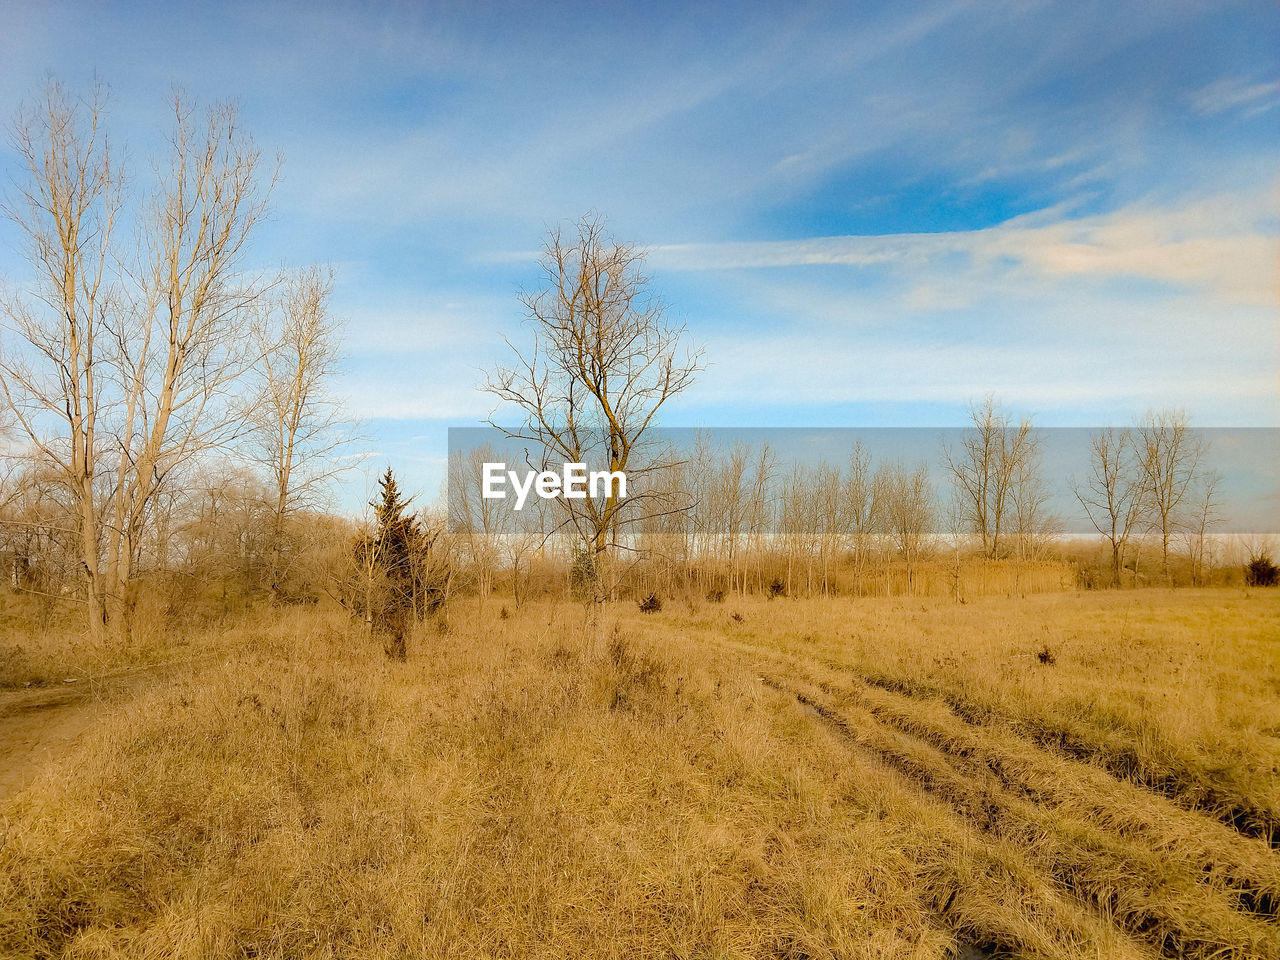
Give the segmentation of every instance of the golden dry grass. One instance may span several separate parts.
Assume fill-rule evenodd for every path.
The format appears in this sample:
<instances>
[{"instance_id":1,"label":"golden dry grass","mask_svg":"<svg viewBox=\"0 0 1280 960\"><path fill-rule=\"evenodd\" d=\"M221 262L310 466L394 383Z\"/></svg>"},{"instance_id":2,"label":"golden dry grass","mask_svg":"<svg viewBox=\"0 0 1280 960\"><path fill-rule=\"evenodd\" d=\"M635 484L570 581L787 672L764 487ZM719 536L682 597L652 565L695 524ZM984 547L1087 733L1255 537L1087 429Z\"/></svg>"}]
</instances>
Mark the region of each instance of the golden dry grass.
<instances>
[{"instance_id":1,"label":"golden dry grass","mask_svg":"<svg viewBox=\"0 0 1280 960\"><path fill-rule=\"evenodd\" d=\"M581 608L538 603L505 620L457 608L451 633L423 635L406 665L383 663L379 649L338 619L314 611L246 624L219 637L217 660L186 666L138 696L2 810L10 823L0 858L0 955L19 957L948 957L962 950L1039 957L1279 957L1280 860L1273 848L1280 725L1280 595L1182 591L1044 596L963 604L902 599L733 601L648 615L622 607L599 641L584 643Z\"/></svg>"},{"instance_id":2,"label":"golden dry grass","mask_svg":"<svg viewBox=\"0 0 1280 960\"><path fill-rule=\"evenodd\" d=\"M166 622L166 603L158 594L147 594L136 606L131 642L94 641L84 629L84 607L71 603L50 603L28 594L0 587L0 691L57 683L71 679L85 681L111 674L205 655L222 645L220 636L207 630L183 629Z\"/></svg>"}]
</instances>

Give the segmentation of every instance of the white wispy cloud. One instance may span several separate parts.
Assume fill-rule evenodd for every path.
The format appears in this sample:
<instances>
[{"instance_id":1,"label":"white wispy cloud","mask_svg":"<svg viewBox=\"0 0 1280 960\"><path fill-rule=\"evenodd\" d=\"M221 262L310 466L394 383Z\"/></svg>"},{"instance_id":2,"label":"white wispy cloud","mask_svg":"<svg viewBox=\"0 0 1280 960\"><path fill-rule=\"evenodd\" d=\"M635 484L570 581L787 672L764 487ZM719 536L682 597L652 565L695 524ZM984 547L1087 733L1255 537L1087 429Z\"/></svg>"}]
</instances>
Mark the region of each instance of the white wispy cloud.
<instances>
[{"instance_id":1,"label":"white wispy cloud","mask_svg":"<svg viewBox=\"0 0 1280 960\"><path fill-rule=\"evenodd\" d=\"M1256 305L1276 302L1278 237L1274 224L1274 203L1257 194L1216 196L1169 209L1129 207L1108 214L1051 220L1042 212L1012 219L992 228L955 232L823 237L804 240L666 245L652 249L651 264L666 270L717 270L775 268L820 265L863 267L888 264L906 270L920 270L960 256L968 268L985 274L1027 272L1052 280L1079 278L1134 278L1205 289L1222 301Z\"/></svg>"},{"instance_id":2,"label":"white wispy cloud","mask_svg":"<svg viewBox=\"0 0 1280 960\"><path fill-rule=\"evenodd\" d=\"M1260 82L1238 77L1220 79L1197 91L1190 98L1192 107L1200 114L1213 115L1236 109L1242 110L1248 116L1255 116L1280 104L1280 81Z\"/></svg>"}]
</instances>

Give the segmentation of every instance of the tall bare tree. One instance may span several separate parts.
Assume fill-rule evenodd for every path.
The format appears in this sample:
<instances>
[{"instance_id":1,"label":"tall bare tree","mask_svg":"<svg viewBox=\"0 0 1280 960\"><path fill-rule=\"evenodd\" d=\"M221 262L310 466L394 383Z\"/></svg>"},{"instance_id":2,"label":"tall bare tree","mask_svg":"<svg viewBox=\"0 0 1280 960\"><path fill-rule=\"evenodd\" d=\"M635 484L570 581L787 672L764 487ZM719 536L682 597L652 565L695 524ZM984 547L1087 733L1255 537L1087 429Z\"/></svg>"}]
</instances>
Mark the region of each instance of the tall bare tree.
<instances>
[{"instance_id":1,"label":"tall bare tree","mask_svg":"<svg viewBox=\"0 0 1280 960\"><path fill-rule=\"evenodd\" d=\"M872 473L870 453L859 440L850 454L849 465L843 486L843 498L845 505L855 579L859 590L863 589L868 561L873 549L875 536L880 533L883 526L885 503L884 475Z\"/></svg>"},{"instance_id":2,"label":"tall bare tree","mask_svg":"<svg viewBox=\"0 0 1280 960\"><path fill-rule=\"evenodd\" d=\"M1142 512L1142 488L1139 465L1134 455L1132 434L1128 431L1107 428L1092 435L1090 446L1090 472L1084 481L1074 484L1074 492L1094 527L1107 541L1111 554L1111 586L1120 586L1125 551Z\"/></svg>"},{"instance_id":3,"label":"tall bare tree","mask_svg":"<svg viewBox=\"0 0 1280 960\"><path fill-rule=\"evenodd\" d=\"M1145 502L1151 512L1152 527L1159 533L1161 545L1162 571L1167 584L1172 584L1169 545L1178 523L1183 506L1198 477L1201 463L1207 452L1207 444L1190 430L1187 415L1183 411L1167 410L1149 413L1139 425L1136 436Z\"/></svg>"},{"instance_id":4,"label":"tall bare tree","mask_svg":"<svg viewBox=\"0 0 1280 960\"><path fill-rule=\"evenodd\" d=\"M914 591L915 574L918 562L926 557L930 549L929 532L934 519L934 495L926 464L922 464L910 472L900 461L883 466L882 482L885 495L885 526L891 540L906 567L909 593Z\"/></svg>"},{"instance_id":5,"label":"tall bare tree","mask_svg":"<svg viewBox=\"0 0 1280 960\"><path fill-rule=\"evenodd\" d=\"M736 443L725 455L716 474L713 495L717 513L718 554L728 567L728 589L737 591L742 578L743 542L747 512L746 471L750 450L744 443Z\"/></svg>"},{"instance_id":6,"label":"tall bare tree","mask_svg":"<svg viewBox=\"0 0 1280 960\"><path fill-rule=\"evenodd\" d=\"M1203 586L1214 559L1213 543L1209 531L1221 521L1220 487L1222 482L1222 476L1216 469L1200 472L1195 485L1195 499L1191 501L1183 527L1188 556L1191 563L1192 582L1194 586Z\"/></svg>"},{"instance_id":7,"label":"tall bare tree","mask_svg":"<svg viewBox=\"0 0 1280 960\"><path fill-rule=\"evenodd\" d=\"M484 463L500 461L499 453L490 443L463 451L454 451L449 461L449 495L453 525L459 535L475 583L479 606L482 611L493 589L494 578L507 536L515 531L518 522L536 514L535 504L527 504L525 509L517 513L504 506L499 501L481 496Z\"/></svg>"},{"instance_id":8,"label":"tall bare tree","mask_svg":"<svg viewBox=\"0 0 1280 960\"><path fill-rule=\"evenodd\" d=\"M109 314L121 308L111 284L112 240L120 211L122 177L101 124L104 94L99 86L83 104L70 98L60 84L51 83L39 103L19 115L13 140L29 174L14 201L5 205L5 212L25 236L34 276L30 290L3 301L6 326L19 337L19 349L8 344L0 360L0 385L14 421L39 456L61 476L72 499L91 631L100 638L106 626L106 585L100 557L102 529L97 490L102 439L99 433L109 375Z\"/></svg>"},{"instance_id":9,"label":"tall bare tree","mask_svg":"<svg viewBox=\"0 0 1280 960\"><path fill-rule=\"evenodd\" d=\"M627 475L629 487L645 488L645 475L658 471L667 461L646 444L663 404L689 387L702 364L700 351L688 345L685 329L668 321L663 304L648 292L641 251L608 235L602 218L587 215L578 222L572 238L557 230L549 235L541 263L544 286L520 297L535 340L524 352L514 347L515 363L495 369L484 388L521 413L524 422L509 429L489 419L510 437L530 441L545 460L596 464ZM568 510L567 518L597 566L607 559L605 553L619 544L622 526L641 520L647 510L663 509L639 495L622 500L612 483L602 496L560 501Z\"/></svg>"},{"instance_id":10,"label":"tall bare tree","mask_svg":"<svg viewBox=\"0 0 1280 960\"><path fill-rule=\"evenodd\" d=\"M1037 457L1038 445L1029 418L1016 423L989 396L971 409L972 429L967 430L961 441L959 451L944 446L943 459L961 499L965 515L972 530L981 540L984 555L993 559L1001 555L1001 538L1007 536L1011 522L1016 522L1017 485L1035 476L1031 467Z\"/></svg>"},{"instance_id":11,"label":"tall bare tree","mask_svg":"<svg viewBox=\"0 0 1280 960\"><path fill-rule=\"evenodd\" d=\"M262 399L255 412L254 448L272 480L271 587L273 596L280 597L285 569L289 520L299 511L316 506L326 482L350 465L337 455L352 440L351 424L340 401L329 390L338 369L341 325L329 308L334 280L332 269L311 267L290 272L283 278L271 309L262 313L254 327L256 350L262 357Z\"/></svg>"},{"instance_id":12,"label":"tall bare tree","mask_svg":"<svg viewBox=\"0 0 1280 960\"><path fill-rule=\"evenodd\" d=\"M755 590L763 589L765 544L772 525L775 504L771 494L777 469L777 455L768 443L763 443L752 474L748 495L745 519L748 548L755 564ZM746 594L746 578L744 574L742 593Z\"/></svg>"},{"instance_id":13,"label":"tall bare tree","mask_svg":"<svg viewBox=\"0 0 1280 960\"><path fill-rule=\"evenodd\" d=\"M1031 433L1018 451L1013 467L1010 490L1016 557L1021 561L1043 560L1062 528L1060 518L1050 511L1051 495L1041 471L1041 437Z\"/></svg>"},{"instance_id":14,"label":"tall bare tree","mask_svg":"<svg viewBox=\"0 0 1280 960\"><path fill-rule=\"evenodd\" d=\"M6 303L5 312L20 341L0 362L5 397L16 421L39 454L56 464L75 500L90 629L101 636L113 623L127 634L135 567L153 502L173 472L241 433L247 412L234 383L257 359L243 329L262 286L240 273L250 234L267 209L259 152L240 129L235 108L222 105L198 114L177 95L172 102L174 125L168 165L160 168L156 189L136 213L137 253L125 255L116 240L122 179L101 130L101 95L79 104L52 83L38 108L19 117L15 140L27 166L27 184L8 212L25 233L36 278L31 289Z\"/></svg>"},{"instance_id":15,"label":"tall bare tree","mask_svg":"<svg viewBox=\"0 0 1280 960\"><path fill-rule=\"evenodd\" d=\"M177 94L170 103L174 122L168 169L162 169L155 193L143 212L142 239L132 306L112 328L113 364L119 379L121 408L113 439L119 453L112 521L107 537L108 598L128 620L130 581L148 510L172 471L242 434L251 407L233 387L258 358L245 331L263 285L240 272L251 233L266 212L266 193L261 184L261 153L241 129L235 107L221 104L199 113Z\"/></svg>"},{"instance_id":16,"label":"tall bare tree","mask_svg":"<svg viewBox=\"0 0 1280 960\"><path fill-rule=\"evenodd\" d=\"M522 578L527 576L531 558L541 551L546 542L547 517L547 504L539 498L536 503L517 514L511 515L511 527L503 534L504 551L511 573L511 581L514 604L518 610L522 602Z\"/></svg>"},{"instance_id":17,"label":"tall bare tree","mask_svg":"<svg viewBox=\"0 0 1280 960\"><path fill-rule=\"evenodd\" d=\"M803 573L806 593L812 595L813 562L818 555L822 516L820 490L822 482L828 479L826 464L810 465L793 462L790 474L783 478L779 492L778 530L775 542L783 550L786 566L785 582L787 595L797 594L799 577Z\"/></svg>"}]
</instances>

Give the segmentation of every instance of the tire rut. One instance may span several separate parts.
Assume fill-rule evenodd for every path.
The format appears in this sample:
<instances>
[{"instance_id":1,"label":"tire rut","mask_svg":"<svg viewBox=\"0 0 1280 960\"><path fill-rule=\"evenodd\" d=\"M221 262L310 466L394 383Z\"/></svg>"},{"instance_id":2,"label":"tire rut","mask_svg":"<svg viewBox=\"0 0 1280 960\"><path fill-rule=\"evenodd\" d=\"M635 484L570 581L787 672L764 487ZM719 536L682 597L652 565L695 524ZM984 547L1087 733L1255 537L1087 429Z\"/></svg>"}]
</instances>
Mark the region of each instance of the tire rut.
<instances>
[{"instance_id":1,"label":"tire rut","mask_svg":"<svg viewBox=\"0 0 1280 960\"><path fill-rule=\"evenodd\" d=\"M1002 715L963 696L937 686L881 676L859 676L861 682L915 699L930 698L946 703L957 717L975 726L1000 726L1059 755L1086 762L1171 801L1188 810L1212 817L1241 835L1261 840L1274 850L1280 850L1280 815L1184 770L1155 768L1128 744L1102 743L1063 726L1041 727L1017 718Z\"/></svg>"},{"instance_id":2,"label":"tire rut","mask_svg":"<svg viewBox=\"0 0 1280 960\"><path fill-rule=\"evenodd\" d=\"M1061 890L1169 957L1280 957L1280 934L1273 922L1280 875L1273 871L1269 851L1260 845L1238 858L1219 850L1196 850L1215 855L1200 871L1144 841L1142 815L1122 819L1123 833L1085 797L1069 797L1074 806L1051 794L1063 786L1062 778L1049 777L1049 790L1035 781L1055 765L1083 766L1096 780L1084 785L1093 790L1133 788L1094 767L1061 757L1018 738L1015 745L1024 757L1007 757L981 737L995 735L950 713L946 714L968 730L940 732L927 721L869 700L870 687L845 669L843 683L799 680L794 676L761 676L770 687L792 698L859 753L871 757L946 804L962 820L984 833L1022 845L1045 876ZM795 671L799 657L732 641L721 642L728 650L747 651ZM1224 830L1221 839L1240 840L1234 833ZM918 708L929 704L903 697ZM1193 816L1174 806L1184 818Z\"/></svg>"},{"instance_id":3,"label":"tire rut","mask_svg":"<svg viewBox=\"0 0 1280 960\"><path fill-rule=\"evenodd\" d=\"M1245 958L1280 957L1280 939L1273 927L1239 913L1223 896L1196 888L1194 877L1174 877L1143 887L1130 878L1158 876L1169 868L1158 861L1157 855L1080 820L1050 817L1035 802L1018 796L995 777L953 765L942 750L879 723L868 711L851 718L848 706L834 707L814 694L768 677L765 682L780 693L792 697L843 739L947 804L959 818L985 834L1007 840L1024 849L1031 862L1055 885L1168 957L1230 957Z\"/></svg>"}]
</instances>

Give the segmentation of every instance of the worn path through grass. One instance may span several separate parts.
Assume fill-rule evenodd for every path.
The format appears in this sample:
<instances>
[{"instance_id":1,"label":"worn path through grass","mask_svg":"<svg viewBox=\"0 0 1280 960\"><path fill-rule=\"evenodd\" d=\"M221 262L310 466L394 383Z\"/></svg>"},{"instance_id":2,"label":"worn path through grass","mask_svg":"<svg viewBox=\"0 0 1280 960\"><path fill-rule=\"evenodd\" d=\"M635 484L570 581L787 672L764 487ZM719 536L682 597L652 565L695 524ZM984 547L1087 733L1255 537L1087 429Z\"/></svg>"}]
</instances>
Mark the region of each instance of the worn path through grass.
<instances>
[{"instance_id":1,"label":"worn path through grass","mask_svg":"<svg viewBox=\"0 0 1280 960\"><path fill-rule=\"evenodd\" d=\"M96 676L70 677L61 682L0 691L0 803L22 790L52 763L68 754L82 735L96 725L107 720L121 703L148 686L160 682L180 661L126 669Z\"/></svg>"}]
</instances>

